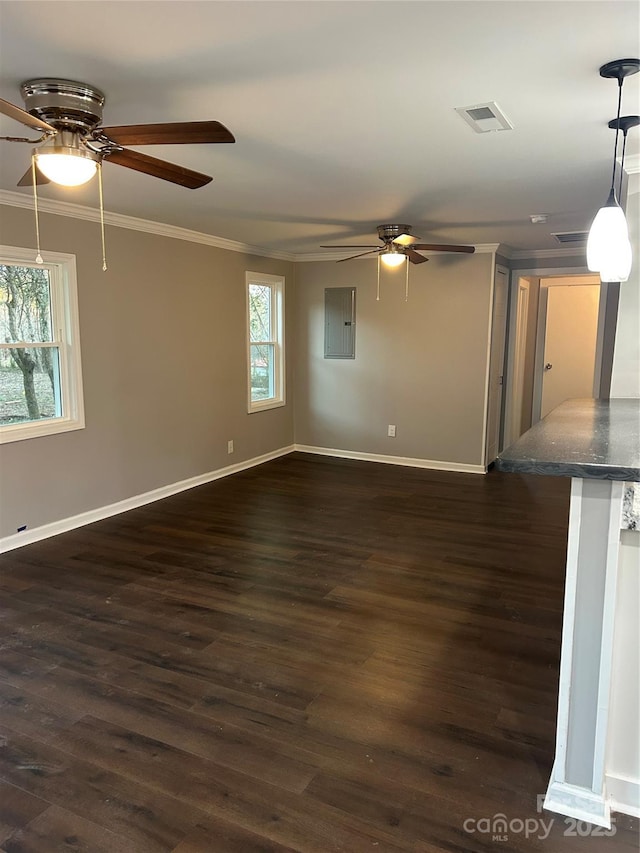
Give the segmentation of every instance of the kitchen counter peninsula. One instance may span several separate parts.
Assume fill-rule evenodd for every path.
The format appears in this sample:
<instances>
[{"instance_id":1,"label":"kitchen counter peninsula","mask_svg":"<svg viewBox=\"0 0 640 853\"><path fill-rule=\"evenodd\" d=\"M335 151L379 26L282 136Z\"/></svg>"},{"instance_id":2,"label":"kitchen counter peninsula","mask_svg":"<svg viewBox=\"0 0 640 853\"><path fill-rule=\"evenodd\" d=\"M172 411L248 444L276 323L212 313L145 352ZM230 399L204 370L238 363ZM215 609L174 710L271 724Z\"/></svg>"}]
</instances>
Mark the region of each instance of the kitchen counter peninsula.
<instances>
[{"instance_id":1,"label":"kitchen counter peninsula","mask_svg":"<svg viewBox=\"0 0 640 853\"><path fill-rule=\"evenodd\" d=\"M611 811L640 812L640 783L634 778L634 764L628 757L637 753L640 686L639 582L640 576L640 400L631 397L607 400L582 399L565 401L498 456L495 467L504 472L571 477L571 484L555 759L543 807L553 812L611 828Z\"/></svg>"},{"instance_id":2,"label":"kitchen counter peninsula","mask_svg":"<svg viewBox=\"0 0 640 853\"><path fill-rule=\"evenodd\" d=\"M530 429L510 447L504 450L496 461L496 467L501 471L562 476L616 480L640 482L640 399L627 398L607 400L579 399L566 401Z\"/></svg>"}]
</instances>

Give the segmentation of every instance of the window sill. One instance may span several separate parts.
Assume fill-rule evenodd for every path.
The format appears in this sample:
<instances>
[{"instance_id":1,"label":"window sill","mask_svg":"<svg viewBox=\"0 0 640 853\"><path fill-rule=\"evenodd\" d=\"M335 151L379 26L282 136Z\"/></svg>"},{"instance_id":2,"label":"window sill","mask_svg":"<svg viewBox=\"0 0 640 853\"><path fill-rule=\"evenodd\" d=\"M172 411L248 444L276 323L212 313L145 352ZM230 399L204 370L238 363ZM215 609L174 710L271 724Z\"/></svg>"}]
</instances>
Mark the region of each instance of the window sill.
<instances>
[{"instance_id":1,"label":"window sill","mask_svg":"<svg viewBox=\"0 0 640 853\"><path fill-rule=\"evenodd\" d=\"M0 445L11 443L19 441L82 429L85 427L84 420L76 419L53 418L40 422L29 422L21 424L11 425L0 427Z\"/></svg>"},{"instance_id":2,"label":"window sill","mask_svg":"<svg viewBox=\"0 0 640 853\"><path fill-rule=\"evenodd\" d=\"M248 411L249 414L271 409L282 407L286 405L285 401L281 399L275 400L272 399L250 404Z\"/></svg>"}]
</instances>

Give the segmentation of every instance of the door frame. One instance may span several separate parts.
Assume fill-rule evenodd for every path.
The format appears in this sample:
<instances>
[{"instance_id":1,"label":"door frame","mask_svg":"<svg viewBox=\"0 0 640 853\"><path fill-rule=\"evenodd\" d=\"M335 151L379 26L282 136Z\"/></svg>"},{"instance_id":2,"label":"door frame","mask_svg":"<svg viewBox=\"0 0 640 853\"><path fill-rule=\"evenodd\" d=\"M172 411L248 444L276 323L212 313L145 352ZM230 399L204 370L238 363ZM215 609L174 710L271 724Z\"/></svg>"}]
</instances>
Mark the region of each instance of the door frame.
<instances>
[{"instance_id":1,"label":"door frame","mask_svg":"<svg viewBox=\"0 0 640 853\"><path fill-rule=\"evenodd\" d=\"M522 434L522 414L523 394L525 378L525 364L528 321L531 308L531 277L518 276L515 285L516 290L515 299L514 338L512 380L510 392L512 405L510 406L509 419L505 419L503 440L505 444L510 445ZM505 387L505 395L509 392Z\"/></svg>"},{"instance_id":2,"label":"door frame","mask_svg":"<svg viewBox=\"0 0 640 853\"><path fill-rule=\"evenodd\" d=\"M511 280L510 271L507 265L498 260L494 253L492 263L490 297L488 317L487 358L486 364L484 408L482 438L482 463L484 470L488 470L489 465L488 458L489 442L490 438L488 429L490 416L491 394L491 389L490 385L492 360L495 356L493 344L496 279L498 271L504 274L506 287L505 318L503 330L504 340L504 347L502 363L502 392L500 396L500 409L498 413L498 434L497 453L502 450L505 418L505 388L507 360L507 351L509 340L509 326L511 295Z\"/></svg>"}]
</instances>

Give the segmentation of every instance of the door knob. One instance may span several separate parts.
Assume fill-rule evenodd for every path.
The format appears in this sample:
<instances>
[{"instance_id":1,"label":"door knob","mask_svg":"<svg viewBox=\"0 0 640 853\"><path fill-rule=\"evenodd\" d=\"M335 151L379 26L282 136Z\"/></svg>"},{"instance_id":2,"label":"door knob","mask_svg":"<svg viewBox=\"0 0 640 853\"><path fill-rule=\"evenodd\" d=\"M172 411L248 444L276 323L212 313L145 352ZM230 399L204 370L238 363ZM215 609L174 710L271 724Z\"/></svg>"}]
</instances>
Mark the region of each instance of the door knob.
<instances>
[{"instance_id":1,"label":"door knob","mask_svg":"<svg viewBox=\"0 0 640 853\"><path fill-rule=\"evenodd\" d=\"M547 371L551 370L553 366L551 363L546 363L544 367L544 370Z\"/></svg>"}]
</instances>

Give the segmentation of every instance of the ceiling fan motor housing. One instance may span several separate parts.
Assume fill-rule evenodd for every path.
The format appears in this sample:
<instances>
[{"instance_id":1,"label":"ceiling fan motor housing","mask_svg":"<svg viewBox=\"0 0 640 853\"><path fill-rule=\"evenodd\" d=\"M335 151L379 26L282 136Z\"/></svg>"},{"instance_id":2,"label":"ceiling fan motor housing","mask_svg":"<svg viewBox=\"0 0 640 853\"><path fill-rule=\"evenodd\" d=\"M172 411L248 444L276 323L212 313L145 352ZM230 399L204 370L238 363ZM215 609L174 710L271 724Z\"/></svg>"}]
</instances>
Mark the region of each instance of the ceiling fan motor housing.
<instances>
[{"instance_id":1,"label":"ceiling fan motor housing","mask_svg":"<svg viewBox=\"0 0 640 853\"><path fill-rule=\"evenodd\" d=\"M386 243L391 241L402 235L411 235L411 226L406 224L385 224L377 226L378 237Z\"/></svg>"},{"instance_id":2,"label":"ceiling fan motor housing","mask_svg":"<svg viewBox=\"0 0 640 853\"><path fill-rule=\"evenodd\" d=\"M75 130L84 134L89 132L101 122L105 96L99 89L84 83L58 78L37 78L21 83L21 93L24 100L26 111L57 128L63 128Z\"/></svg>"}]
</instances>

